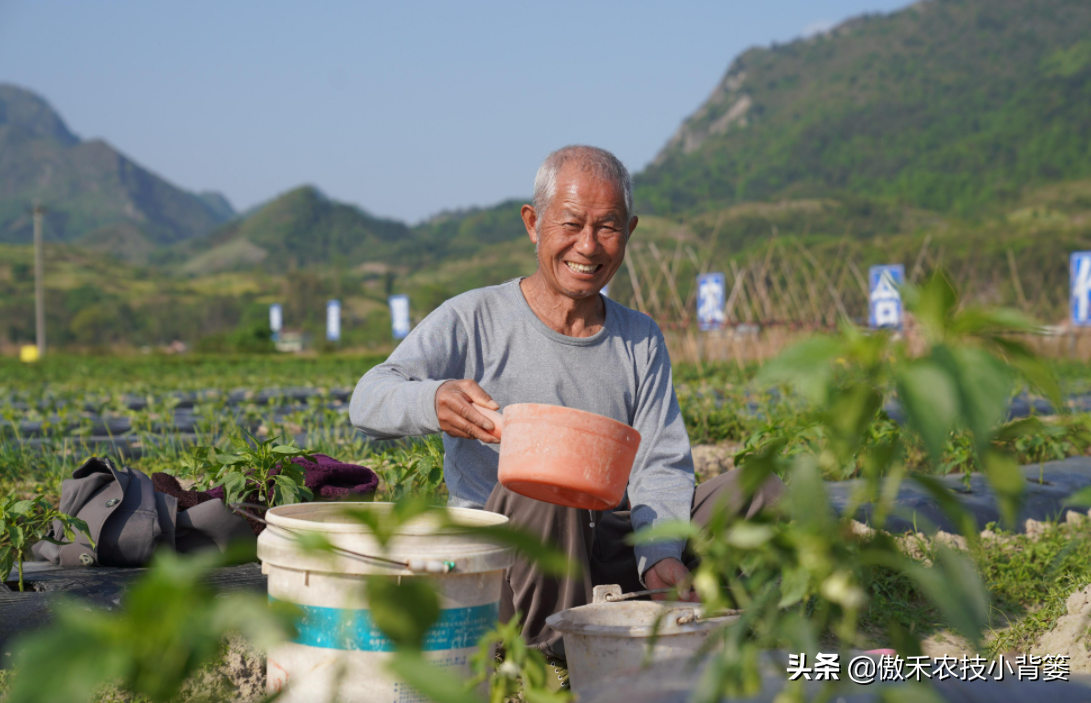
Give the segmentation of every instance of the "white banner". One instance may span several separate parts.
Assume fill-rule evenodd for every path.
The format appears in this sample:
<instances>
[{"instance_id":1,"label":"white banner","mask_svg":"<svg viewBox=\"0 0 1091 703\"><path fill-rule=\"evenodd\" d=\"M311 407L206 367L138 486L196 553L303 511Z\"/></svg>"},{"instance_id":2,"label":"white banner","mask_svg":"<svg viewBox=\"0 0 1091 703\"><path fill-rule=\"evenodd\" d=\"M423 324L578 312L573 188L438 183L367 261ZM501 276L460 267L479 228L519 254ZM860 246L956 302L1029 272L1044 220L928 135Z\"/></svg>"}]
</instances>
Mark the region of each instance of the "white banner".
<instances>
[{"instance_id":1,"label":"white banner","mask_svg":"<svg viewBox=\"0 0 1091 703\"><path fill-rule=\"evenodd\" d=\"M326 336L328 341L339 341L341 336L341 305L339 300L331 300L327 302L326 329Z\"/></svg>"},{"instance_id":2,"label":"white banner","mask_svg":"<svg viewBox=\"0 0 1091 703\"><path fill-rule=\"evenodd\" d=\"M1091 326L1091 252L1073 252L1070 257L1070 294L1071 323L1076 326Z\"/></svg>"},{"instance_id":3,"label":"white banner","mask_svg":"<svg viewBox=\"0 0 1091 703\"><path fill-rule=\"evenodd\" d=\"M722 328L725 320L724 310L725 302L725 275L720 272L699 275L697 281L698 290L697 299L697 317L699 329L703 331L717 330Z\"/></svg>"},{"instance_id":4,"label":"white banner","mask_svg":"<svg viewBox=\"0 0 1091 703\"><path fill-rule=\"evenodd\" d=\"M869 271L869 323L872 328L884 328L901 329L902 325L903 310L900 289L905 280L904 266L900 264L883 266L872 266Z\"/></svg>"},{"instance_id":5,"label":"white banner","mask_svg":"<svg viewBox=\"0 0 1091 703\"><path fill-rule=\"evenodd\" d=\"M270 305L269 312L269 324L272 335L274 339L278 338L283 325L282 305L274 303Z\"/></svg>"},{"instance_id":6,"label":"white banner","mask_svg":"<svg viewBox=\"0 0 1091 703\"><path fill-rule=\"evenodd\" d=\"M401 295L394 295L389 297L389 303L392 322L392 329L394 338L399 340L404 338L409 334L411 327L409 297L403 294Z\"/></svg>"}]
</instances>

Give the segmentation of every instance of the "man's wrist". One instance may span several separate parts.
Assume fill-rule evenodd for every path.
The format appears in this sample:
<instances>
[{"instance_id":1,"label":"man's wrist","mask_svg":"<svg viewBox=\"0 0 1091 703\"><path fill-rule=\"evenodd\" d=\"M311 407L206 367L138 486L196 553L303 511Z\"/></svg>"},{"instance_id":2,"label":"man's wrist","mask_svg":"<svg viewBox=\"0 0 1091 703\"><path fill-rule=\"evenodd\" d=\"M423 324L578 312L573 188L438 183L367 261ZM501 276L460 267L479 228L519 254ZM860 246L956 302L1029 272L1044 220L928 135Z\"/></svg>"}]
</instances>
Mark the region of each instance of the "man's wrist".
<instances>
[{"instance_id":1,"label":"man's wrist","mask_svg":"<svg viewBox=\"0 0 1091 703\"><path fill-rule=\"evenodd\" d=\"M634 551L636 557L639 581L646 586L645 578L648 570L664 559L671 558L681 560L683 549L681 543L660 543L637 546Z\"/></svg>"},{"instance_id":2,"label":"man's wrist","mask_svg":"<svg viewBox=\"0 0 1091 703\"><path fill-rule=\"evenodd\" d=\"M426 434L436 434L441 431L436 404L436 396L440 387L451 379L436 380L428 379L420 382L423 386L420 390L421 394L418 409L422 416L420 419Z\"/></svg>"}]
</instances>

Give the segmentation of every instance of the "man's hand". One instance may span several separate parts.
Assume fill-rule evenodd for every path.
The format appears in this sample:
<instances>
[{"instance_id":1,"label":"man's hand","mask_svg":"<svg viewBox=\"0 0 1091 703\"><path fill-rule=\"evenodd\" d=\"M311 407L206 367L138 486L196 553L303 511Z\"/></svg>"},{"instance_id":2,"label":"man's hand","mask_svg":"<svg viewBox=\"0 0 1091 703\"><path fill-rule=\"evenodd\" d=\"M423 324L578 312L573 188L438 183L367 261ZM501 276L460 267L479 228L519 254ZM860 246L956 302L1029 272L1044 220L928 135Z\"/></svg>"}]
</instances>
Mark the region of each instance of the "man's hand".
<instances>
[{"instance_id":1,"label":"man's hand","mask_svg":"<svg viewBox=\"0 0 1091 703\"><path fill-rule=\"evenodd\" d=\"M441 430L454 437L461 438L477 439L486 443L500 443L499 439L491 433L494 429L494 424L474 407L475 403L494 410L499 409L499 405L473 379L445 381L437 390L435 398L435 406Z\"/></svg>"},{"instance_id":2,"label":"man's hand","mask_svg":"<svg viewBox=\"0 0 1091 703\"><path fill-rule=\"evenodd\" d=\"M652 590L679 586L678 600L692 602L699 602L697 595L690 587L690 571L678 559L668 557L657 562L645 572L644 578L647 588ZM666 600L671 594L654 594L652 600Z\"/></svg>"}]
</instances>

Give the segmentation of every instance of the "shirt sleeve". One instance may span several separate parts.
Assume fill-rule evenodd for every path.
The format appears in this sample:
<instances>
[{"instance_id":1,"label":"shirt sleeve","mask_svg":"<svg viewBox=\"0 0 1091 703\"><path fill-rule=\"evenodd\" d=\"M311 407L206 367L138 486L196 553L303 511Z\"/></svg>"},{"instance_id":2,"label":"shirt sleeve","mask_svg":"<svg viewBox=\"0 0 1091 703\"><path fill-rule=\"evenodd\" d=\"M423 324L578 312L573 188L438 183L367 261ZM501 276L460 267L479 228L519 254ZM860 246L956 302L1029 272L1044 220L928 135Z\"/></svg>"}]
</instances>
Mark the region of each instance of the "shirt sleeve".
<instances>
[{"instance_id":1,"label":"shirt sleeve","mask_svg":"<svg viewBox=\"0 0 1091 703\"><path fill-rule=\"evenodd\" d=\"M465 366L467 332L458 315L448 302L430 314L415 327L386 360L365 373L356 386L350 402L350 420L354 426L373 439L386 439L439 433L440 429L435 407L435 392L444 381L461 377L460 372Z\"/></svg>"},{"instance_id":2,"label":"shirt sleeve","mask_svg":"<svg viewBox=\"0 0 1091 703\"><path fill-rule=\"evenodd\" d=\"M634 531L666 522L690 519L695 482L690 444L673 385L670 359L662 333L656 328L651 336L650 363L640 383L633 426L642 436L628 488L631 505L631 520ZM635 546L638 571L643 582L645 571L657 562L668 557L681 558L684 546L682 540Z\"/></svg>"}]
</instances>

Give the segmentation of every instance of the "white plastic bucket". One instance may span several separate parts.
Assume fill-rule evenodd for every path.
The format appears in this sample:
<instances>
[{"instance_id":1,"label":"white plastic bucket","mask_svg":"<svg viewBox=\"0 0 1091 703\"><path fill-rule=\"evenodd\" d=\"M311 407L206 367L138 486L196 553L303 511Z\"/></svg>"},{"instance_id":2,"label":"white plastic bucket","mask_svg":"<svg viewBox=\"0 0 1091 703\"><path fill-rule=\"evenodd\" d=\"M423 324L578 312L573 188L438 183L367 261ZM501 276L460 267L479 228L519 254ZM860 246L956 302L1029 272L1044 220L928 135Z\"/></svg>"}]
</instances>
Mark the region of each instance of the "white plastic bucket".
<instances>
[{"instance_id":1,"label":"white plastic bucket","mask_svg":"<svg viewBox=\"0 0 1091 703\"><path fill-rule=\"evenodd\" d=\"M426 636L422 654L435 665L468 679L471 658L479 638L497 623L503 571L513 563L513 550L457 529L442 529L433 515L423 515L398 529L384 552L366 526L344 517L345 508L390 511L391 503L307 503L273 508L265 514L269 526L258 539L258 554L268 579L269 600L292 602L304 610L297 637L268 652L267 687L269 692L283 692L278 702L293 703L334 700L350 703L409 703L421 700L418 692L388 674L384 665L394 652L393 643L375 627L369 613L365 592L368 576L381 575L428 579L435 586L442 614ZM410 563L414 570L344 554L306 553L291 534L302 531L319 532L338 548ZM490 526L507 523L507 517L479 510L449 509L450 516L461 525ZM421 574L445 562L454 563L448 574Z\"/></svg>"},{"instance_id":2,"label":"white plastic bucket","mask_svg":"<svg viewBox=\"0 0 1091 703\"><path fill-rule=\"evenodd\" d=\"M634 601L598 602L562 611L547 618L546 623L563 634L568 673L572 689L577 694L603 677L640 670L652 645L649 662L695 655L715 631L739 618L738 613L706 618L700 604L660 601ZM651 639L658 619L659 625L654 645Z\"/></svg>"}]
</instances>

